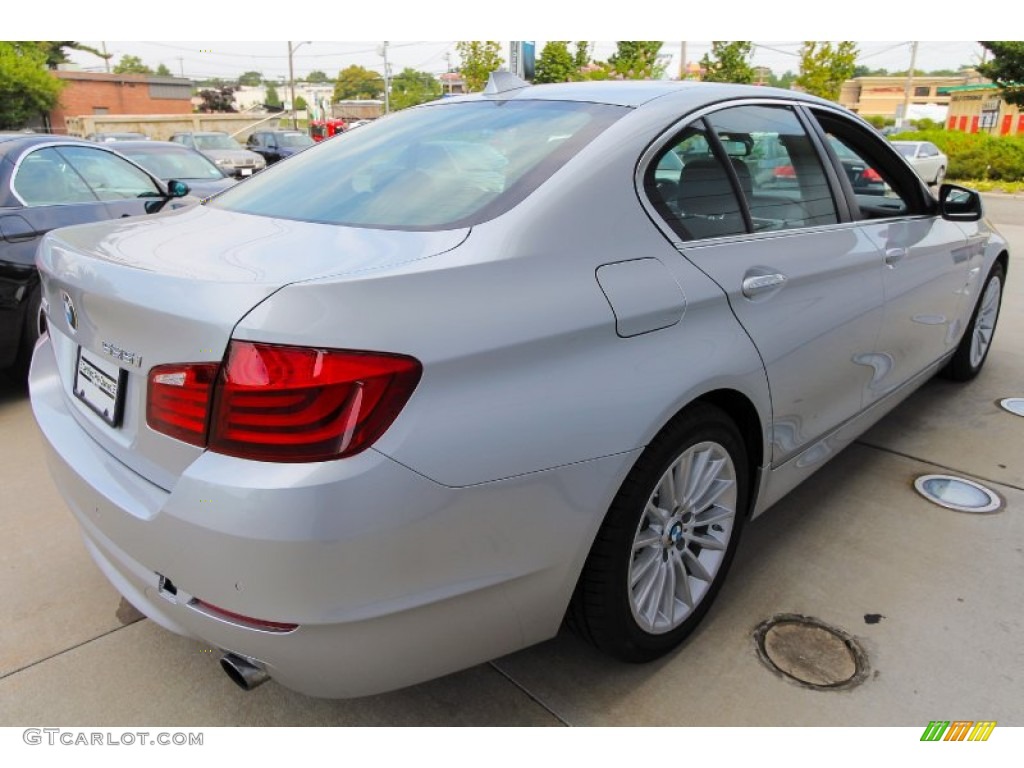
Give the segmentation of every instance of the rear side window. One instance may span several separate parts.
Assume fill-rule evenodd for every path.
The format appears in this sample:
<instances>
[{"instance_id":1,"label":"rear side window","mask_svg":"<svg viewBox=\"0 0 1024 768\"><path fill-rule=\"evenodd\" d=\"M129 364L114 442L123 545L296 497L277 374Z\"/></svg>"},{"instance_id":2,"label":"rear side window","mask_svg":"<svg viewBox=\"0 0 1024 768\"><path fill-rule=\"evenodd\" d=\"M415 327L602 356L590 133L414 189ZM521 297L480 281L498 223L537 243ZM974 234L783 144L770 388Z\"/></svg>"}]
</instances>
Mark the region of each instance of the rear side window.
<instances>
[{"instance_id":1,"label":"rear side window","mask_svg":"<svg viewBox=\"0 0 1024 768\"><path fill-rule=\"evenodd\" d=\"M210 207L271 217L375 228L425 230L470 226L497 216L521 201L598 134L628 110L622 107L574 102L514 101L481 101L425 107L396 113L371 127L347 133L267 170L217 198Z\"/></svg>"}]
</instances>

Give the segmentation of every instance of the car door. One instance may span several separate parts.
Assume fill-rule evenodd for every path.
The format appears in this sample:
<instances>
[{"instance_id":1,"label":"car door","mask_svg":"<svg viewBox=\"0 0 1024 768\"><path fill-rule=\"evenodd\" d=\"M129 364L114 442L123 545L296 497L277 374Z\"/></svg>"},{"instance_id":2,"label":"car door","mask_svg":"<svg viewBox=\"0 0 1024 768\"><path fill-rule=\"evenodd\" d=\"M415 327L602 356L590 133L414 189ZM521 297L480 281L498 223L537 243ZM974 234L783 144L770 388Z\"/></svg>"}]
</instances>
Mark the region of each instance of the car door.
<instances>
[{"instance_id":1,"label":"car door","mask_svg":"<svg viewBox=\"0 0 1024 768\"><path fill-rule=\"evenodd\" d=\"M920 178L910 172L891 145L840 112L818 107L810 109L830 146L855 155L882 184L880 189L845 189L851 210L858 221L856 228L878 245L884 262L885 316L876 351L876 378L870 389L870 401L879 399L914 378L955 346L962 330L961 308L973 259L965 230L956 223L940 218L935 200L929 195ZM841 153L834 153L837 164Z\"/></svg>"},{"instance_id":2,"label":"car door","mask_svg":"<svg viewBox=\"0 0 1024 768\"><path fill-rule=\"evenodd\" d=\"M61 147L61 155L71 164L97 197L106 204L110 212L109 217L114 218L148 214L146 205L165 196L163 191L156 181L144 171L119 155L97 148L78 146Z\"/></svg>"},{"instance_id":3,"label":"car door","mask_svg":"<svg viewBox=\"0 0 1024 768\"><path fill-rule=\"evenodd\" d=\"M795 108L785 104L754 103L717 109L692 122L661 145L648 168L644 187L662 220L675 236L680 253L715 280L726 294L735 315L759 350L768 376L773 408L772 465L781 464L818 438L837 428L862 410L873 375L869 362L883 318L883 266L876 244L851 221L838 190L836 171L822 161L818 143ZM674 151L684 163L675 185L665 179L660 154ZM776 166L763 174L759 154L770 152Z\"/></svg>"}]
</instances>

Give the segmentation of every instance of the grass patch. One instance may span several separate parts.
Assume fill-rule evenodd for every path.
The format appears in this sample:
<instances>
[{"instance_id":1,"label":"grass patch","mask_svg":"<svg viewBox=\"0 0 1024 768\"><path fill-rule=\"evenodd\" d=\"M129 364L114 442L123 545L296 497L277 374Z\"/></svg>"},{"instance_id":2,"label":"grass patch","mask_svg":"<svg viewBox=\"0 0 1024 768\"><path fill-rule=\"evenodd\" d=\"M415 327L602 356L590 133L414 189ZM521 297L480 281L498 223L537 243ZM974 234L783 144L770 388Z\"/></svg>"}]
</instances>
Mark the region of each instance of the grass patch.
<instances>
[{"instance_id":1,"label":"grass patch","mask_svg":"<svg viewBox=\"0 0 1024 768\"><path fill-rule=\"evenodd\" d=\"M961 185L982 192L1000 192L1010 194L1024 194L1024 182L1018 181L985 180L981 179L947 179L948 182Z\"/></svg>"}]
</instances>

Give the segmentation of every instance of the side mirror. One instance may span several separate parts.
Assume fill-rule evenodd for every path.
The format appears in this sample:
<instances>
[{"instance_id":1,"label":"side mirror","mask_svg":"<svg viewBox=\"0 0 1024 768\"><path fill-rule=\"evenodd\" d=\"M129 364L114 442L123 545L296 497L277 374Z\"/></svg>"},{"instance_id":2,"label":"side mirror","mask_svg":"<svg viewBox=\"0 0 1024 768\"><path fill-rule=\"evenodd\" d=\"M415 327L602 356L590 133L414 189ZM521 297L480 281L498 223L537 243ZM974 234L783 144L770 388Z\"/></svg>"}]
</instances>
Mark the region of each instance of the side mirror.
<instances>
[{"instance_id":1,"label":"side mirror","mask_svg":"<svg viewBox=\"0 0 1024 768\"><path fill-rule=\"evenodd\" d=\"M190 190L189 186L184 182L176 180L170 180L167 185L168 195L171 198L180 198L189 194Z\"/></svg>"},{"instance_id":2,"label":"side mirror","mask_svg":"<svg viewBox=\"0 0 1024 768\"><path fill-rule=\"evenodd\" d=\"M942 184L938 193L940 215L946 220L967 222L981 220L983 213L983 208L980 193L955 184Z\"/></svg>"}]
</instances>

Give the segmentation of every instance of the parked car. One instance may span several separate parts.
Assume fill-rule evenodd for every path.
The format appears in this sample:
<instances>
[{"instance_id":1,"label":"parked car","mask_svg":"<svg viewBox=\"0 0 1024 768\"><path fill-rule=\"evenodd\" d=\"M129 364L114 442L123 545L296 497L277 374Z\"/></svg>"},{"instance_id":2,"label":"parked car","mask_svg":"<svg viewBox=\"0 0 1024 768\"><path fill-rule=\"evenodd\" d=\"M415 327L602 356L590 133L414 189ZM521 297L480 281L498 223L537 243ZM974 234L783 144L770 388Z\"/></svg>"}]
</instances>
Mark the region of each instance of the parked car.
<instances>
[{"instance_id":1,"label":"parked car","mask_svg":"<svg viewBox=\"0 0 1024 768\"><path fill-rule=\"evenodd\" d=\"M90 141L101 143L107 143L129 141L138 141L150 139L144 133L134 132L105 132L101 133L94 133L88 134L85 138Z\"/></svg>"},{"instance_id":2,"label":"parked car","mask_svg":"<svg viewBox=\"0 0 1024 768\"><path fill-rule=\"evenodd\" d=\"M144 142L120 142L115 151L128 157L165 182L174 179L186 182L189 186L192 194L200 198L208 198L236 184L238 179L227 175L216 165L201 153L175 142L148 141Z\"/></svg>"},{"instance_id":3,"label":"parked car","mask_svg":"<svg viewBox=\"0 0 1024 768\"><path fill-rule=\"evenodd\" d=\"M1006 242L986 221L978 193L945 184L937 200L891 146L859 117L811 95L762 87L682 82L598 82L529 86L505 72L483 93L416 106L304 152L199 206L157 219L62 229L43 238L38 257L51 328L32 361L31 398L56 483L82 528L91 555L122 594L161 626L224 650L224 671L246 689L271 676L286 686L315 696L357 696L393 689L461 669L552 637L565 620L605 652L633 662L656 658L676 648L708 611L726 575L746 520L760 515L938 371L960 382L980 373L992 343L1009 256ZM794 183L778 189L755 186L748 138L769 135L785 152ZM852 184L836 145L881 177L891 193L865 194Z\"/></svg>"},{"instance_id":4,"label":"parked car","mask_svg":"<svg viewBox=\"0 0 1024 768\"><path fill-rule=\"evenodd\" d=\"M0 370L12 371L16 377L24 377L42 324L40 309L41 294L34 258L41 236L57 227L100 221L155 212L160 209L172 198L185 196L189 189L181 183L165 184L138 166L107 148L78 139L58 138L50 134L0 134Z\"/></svg>"},{"instance_id":5,"label":"parked car","mask_svg":"<svg viewBox=\"0 0 1024 768\"><path fill-rule=\"evenodd\" d=\"M259 131L250 135L246 145L248 149L262 156L268 165L289 157L315 144L314 140L301 131Z\"/></svg>"},{"instance_id":6,"label":"parked car","mask_svg":"<svg viewBox=\"0 0 1024 768\"><path fill-rule=\"evenodd\" d=\"M225 132L185 132L173 134L169 140L197 150L208 158L227 174L242 178L250 176L266 167L266 162L263 157L245 148Z\"/></svg>"},{"instance_id":7,"label":"parked car","mask_svg":"<svg viewBox=\"0 0 1024 768\"><path fill-rule=\"evenodd\" d=\"M892 145L905 157L908 162L928 184L937 186L943 183L949 163L948 158L935 144L925 141L892 141Z\"/></svg>"}]
</instances>

